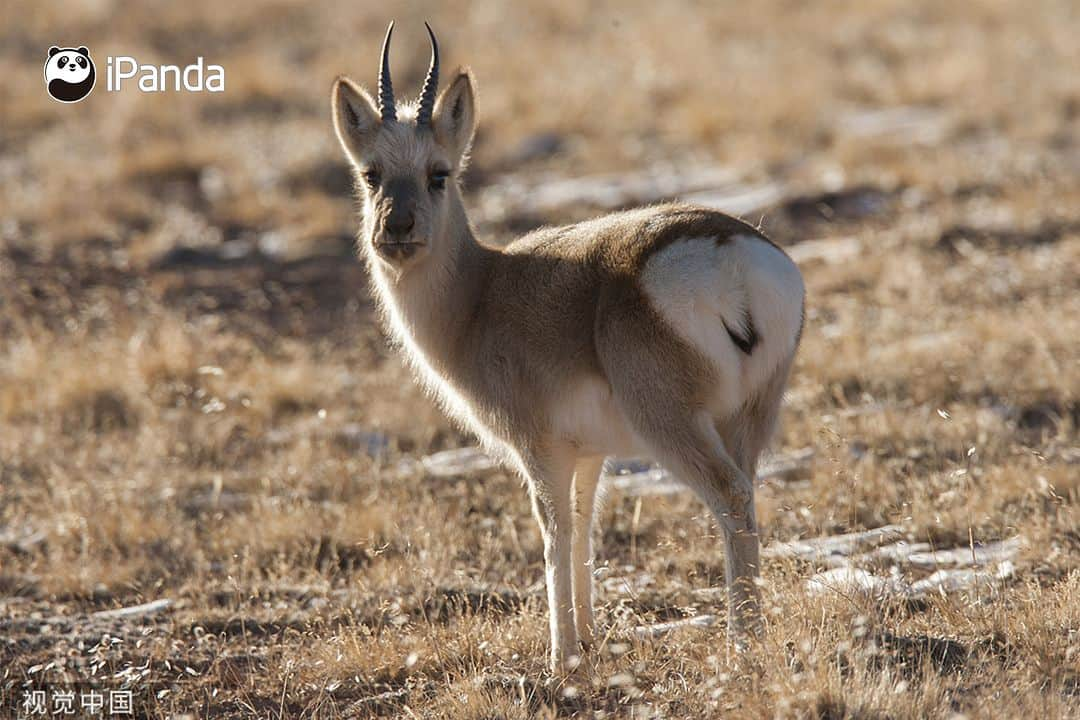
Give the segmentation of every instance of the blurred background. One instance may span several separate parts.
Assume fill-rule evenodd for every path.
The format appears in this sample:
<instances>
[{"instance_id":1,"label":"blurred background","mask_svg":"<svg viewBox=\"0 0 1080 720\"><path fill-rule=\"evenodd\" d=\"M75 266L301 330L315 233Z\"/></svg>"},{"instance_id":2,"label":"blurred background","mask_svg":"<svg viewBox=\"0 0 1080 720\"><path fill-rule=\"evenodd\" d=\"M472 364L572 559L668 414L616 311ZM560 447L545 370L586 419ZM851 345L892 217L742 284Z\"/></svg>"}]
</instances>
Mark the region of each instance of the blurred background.
<instances>
[{"instance_id":1,"label":"blurred background","mask_svg":"<svg viewBox=\"0 0 1080 720\"><path fill-rule=\"evenodd\" d=\"M1065 715L1076 694L1077 510L1080 408L1080 5L1070 0L735 2L158 2L6 0L0 7L0 667L0 703L18 702L23 687L81 680L95 663L117 674L144 667L139 708L154 718L200 707L200 716L401 714L403 703L449 717L605 711L643 702L676 717L700 717L732 702L752 716L780 709L840 718L859 709L903 718L990 708L979 673L1017 690L997 711ZM967 595L924 605L809 600L803 582L817 568L778 559L765 566L777 633L799 640L801 676L777 649L778 685L747 684L717 694L716 637L603 655L604 673L631 652L644 696L617 684L574 696L514 679L539 677L545 659L541 547L518 480L482 465L440 468L433 454L471 444L418 391L379 331L353 241L358 224L351 177L331 131L328 91L338 73L374 88L383 32L397 19L391 59L398 96L417 94L430 58L422 21L432 22L446 69L468 63L479 81L480 128L464 190L480 237L499 245L535 227L676 197L722 209L763 227L799 261L808 282L808 322L776 451L789 467L760 488L764 542L898 525L908 540L946 548L1022 538L1008 585L976 614ZM650 498L612 491L603 518L601 621L612 628L718 610L723 598L689 593L723 583L723 557L704 510L683 493ZM859 616L899 637L950 636L974 650L1000 637L1017 663L978 665L894 692L888 674L841 680L824 659L839 640L818 625L823 616L846 628ZM106 57L124 55L152 65L220 64L225 70L225 93L106 91ZM98 68L97 87L85 101L63 106L46 95L42 69L50 46L87 46ZM164 598L169 607L135 627L93 614ZM899 562L893 575L915 582L930 570ZM123 642L101 645L104 629Z\"/></svg>"},{"instance_id":2,"label":"blurred background","mask_svg":"<svg viewBox=\"0 0 1080 720\"><path fill-rule=\"evenodd\" d=\"M353 232L348 183L327 124L327 87L340 72L374 86L381 38L390 16L400 23L392 54L397 86L402 93L417 93L429 60L422 22L430 19L443 45L445 67L471 64L479 80L482 119L469 186L478 193L503 174L526 178L593 173L724 167L744 183L781 182L801 188L836 187L868 182L890 189L914 185L926 193L1025 177L1025 192L1035 204L1048 177L1075 176L1077 9L1073 2L977 2L766 3L750 10L738 3L442 3L427 5L342 3L122 3L90 0L60 4L6 2L3 43L3 209L9 239L33 237L35 248L91 237L122 241L134 259L150 261L178 243L211 245L209 236L274 231L280 253L304 253L306 246ZM105 57L131 55L142 63L187 65L200 56L226 68L226 93L167 93L105 92ZM98 65L99 85L87 100L69 107L53 102L43 91L41 67L49 45L88 45Z\"/></svg>"}]
</instances>

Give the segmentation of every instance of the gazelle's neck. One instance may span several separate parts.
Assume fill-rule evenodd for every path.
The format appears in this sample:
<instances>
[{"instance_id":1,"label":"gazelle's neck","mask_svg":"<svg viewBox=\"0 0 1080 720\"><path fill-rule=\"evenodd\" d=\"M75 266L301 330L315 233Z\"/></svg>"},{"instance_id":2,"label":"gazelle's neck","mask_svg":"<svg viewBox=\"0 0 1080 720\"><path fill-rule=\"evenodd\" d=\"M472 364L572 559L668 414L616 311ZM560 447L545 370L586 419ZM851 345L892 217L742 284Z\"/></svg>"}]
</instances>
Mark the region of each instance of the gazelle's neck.
<instances>
[{"instance_id":1,"label":"gazelle's neck","mask_svg":"<svg viewBox=\"0 0 1080 720\"><path fill-rule=\"evenodd\" d=\"M498 251L484 246L477 241L461 206L456 203L446 224L448 235L438 243L429 256L399 274L372 257L369 264L391 332L409 353L420 353L429 366L444 371L458 353L490 275L490 265Z\"/></svg>"}]
</instances>

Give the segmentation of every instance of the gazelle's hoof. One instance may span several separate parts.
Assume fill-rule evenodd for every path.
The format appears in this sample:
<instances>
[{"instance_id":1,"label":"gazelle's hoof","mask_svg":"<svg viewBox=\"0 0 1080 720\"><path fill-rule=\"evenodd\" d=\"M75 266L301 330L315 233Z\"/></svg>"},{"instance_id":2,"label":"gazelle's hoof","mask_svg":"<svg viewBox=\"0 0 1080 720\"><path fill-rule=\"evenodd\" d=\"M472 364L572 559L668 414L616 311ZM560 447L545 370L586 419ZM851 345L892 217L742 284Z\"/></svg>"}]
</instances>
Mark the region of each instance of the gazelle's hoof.
<instances>
[{"instance_id":1,"label":"gazelle's hoof","mask_svg":"<svg viewBox=\"0 0 1080 720\"><path fill-rule=\"evenodd\" d=\"M552 673L557 676L567 675L574 672L581 664L583 658L578 654L573 654L561 658L553 654L550 661L550 669Z\"/></svg>"}]
</instances>

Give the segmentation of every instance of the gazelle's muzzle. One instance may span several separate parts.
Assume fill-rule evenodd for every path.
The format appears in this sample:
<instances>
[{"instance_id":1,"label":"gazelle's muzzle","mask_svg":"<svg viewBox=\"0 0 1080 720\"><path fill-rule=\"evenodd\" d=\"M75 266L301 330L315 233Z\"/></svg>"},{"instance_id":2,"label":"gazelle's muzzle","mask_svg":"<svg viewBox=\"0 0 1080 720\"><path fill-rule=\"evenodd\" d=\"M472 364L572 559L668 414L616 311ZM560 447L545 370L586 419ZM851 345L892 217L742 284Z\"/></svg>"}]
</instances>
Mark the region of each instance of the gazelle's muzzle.
<instances>
[{"instance_id":1,"label":"gazelle's muzzle","mask_svg":"<svg viewBox=\"0 0 1080 720\"><path fill-rule=\"evenodd\" d=\"M408 259L416 254L417 250L427 244L421 239L422 229L417 227L418 189L415 182L404 177L387 181L384 188L385 196L383 210L379 224L373 239L376 252L387 261L399 261Z\"/></svg>"},{"instance_id":2,"label":"gazelle's muzzle","mask_svg":"<svg viewBox=\"0 0 1080 720\"><path fill-rule=\"evenodd\" d=\"M374 247L379 256L390 262L401 262L410 259L422 248L426 247L425 243L413 241L376 241Z\"/></svg>"}]
</instances>

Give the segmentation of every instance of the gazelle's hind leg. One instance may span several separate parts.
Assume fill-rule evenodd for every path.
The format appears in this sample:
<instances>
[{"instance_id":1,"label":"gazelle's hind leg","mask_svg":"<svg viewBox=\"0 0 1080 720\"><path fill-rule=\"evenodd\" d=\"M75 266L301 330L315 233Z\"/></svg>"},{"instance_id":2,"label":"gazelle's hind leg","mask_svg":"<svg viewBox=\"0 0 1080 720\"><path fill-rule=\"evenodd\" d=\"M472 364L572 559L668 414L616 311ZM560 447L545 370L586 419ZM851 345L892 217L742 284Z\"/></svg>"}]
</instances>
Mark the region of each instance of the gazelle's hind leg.
<instances>
[{"instance_id":1,"label":"gazelle's hind leg","mask_svg":"<svg viewBox=\"0 0 1080 720\"><path fill-rule=\"evenodd\" d=\"M752 498L753 485L756 481L758 461L775 428L791 364L789 360L781 364L763 387L754 394L734 417L716 424L716 441L724 444L729 450L735 462L751 483L751 500L747 505L748 533L730 532L725 526L725 576L729 588L735 587L730 610L738 610L740 604L753 604L753 611L743 616L761 617L757 606L759 602L758 588L740 585L740 578L755 578L759 573L759 542L754 505ZM729 613L729 620L734 628L740 621L739 613ZM747 628L754 633L757 628Z\"/></svg>"},{"instance_id":2,"label":"gazelle's hind leg","mask_svg":"<svg viewBox=\"0 0 1080 720\"><path fill-rule=\"evenodd\" d=\"M716 389L715 370L653 313L644 299L628 290L614 297L601 308L597 348L601 364L627 421L656 460L687 484L711 511L725 534L729 615L729 638L738 646L744 645L748 636L757 633L761 625L756 579L758 572L758 537L754 512L752 479L735 463L714 425L715 419L702 402Z\"/></svg>"},{"instance_id":3,"label":"gazelle's hind leg","mask_svg":"<svg viewBox=\"0 0 1080 720\"><path fill-rule=\"evenodd\" d=\"M756 580L759 568L757 528L754 511L753 485L750 479L735 463L713 424L713 417L705 410L692 411L693 403L653 401L643 398L636 403L631 395L627 401L635 406L627 412L635 429L655 459L690 487L710 510L723 531L725 539L725 561L729 606L729 636L738 648L744 646L748 636L758 634L760 627L760 612Z\"/></svg>"},{"instance_id":4,"label":"gazelle's hind leg","mask_svg":"<svg viewBox=\"0 0 1080 720\"><path fill-rule=\"evenodd\" d=\"M751 478L736 464L714 426L712 417L702 411L696 419L687 418L687 422L695 430L676 444L667 448L653 445L658 460L693 489L714 515L723 533L725 550L725 578L728 591L728 618L729 638L739 650L745 647L750 636L758 635L761 627L759 593L757 583L759 572L759 540L754 503L754 489Z\"/></svg>"},{"instance_id":5,"label":"gazelle's hind leg","mask_svg":"<svg viewBox=\"0 0 1080 720\"><path fill-rule=\"evenodd\" d=\"M760 572L759 555L759 539L754 500L753 473L757 462L751 461L746 464L736 463L746 484L747 497L740 507L737 499L730 502L736 507L736 517L727 523L718 517L724 537L725 553L725 579L728 590L728 625L731 638L738 649L744 647L749 636L757 635L760 631L760 602L757 581ZM727 447L710 420L704 432L708 442L724 453ZM710 504L706 496L701 496L715 514L731 506Z\"/></svg>"},{"instance_id":6,"label":"gazelle's hind leg","mask_svg":"<svg viewBox=\"0 0 1080 720\"><path fill-rule=\"evenodd\" d=\"M574 618L579 639L585 647L590 647L594 637L592 524L593 520L597 487L604 460L603 456L579 458L574 468L573 483L573 541L572 545Z\"/></svg>"}]
</instances>

